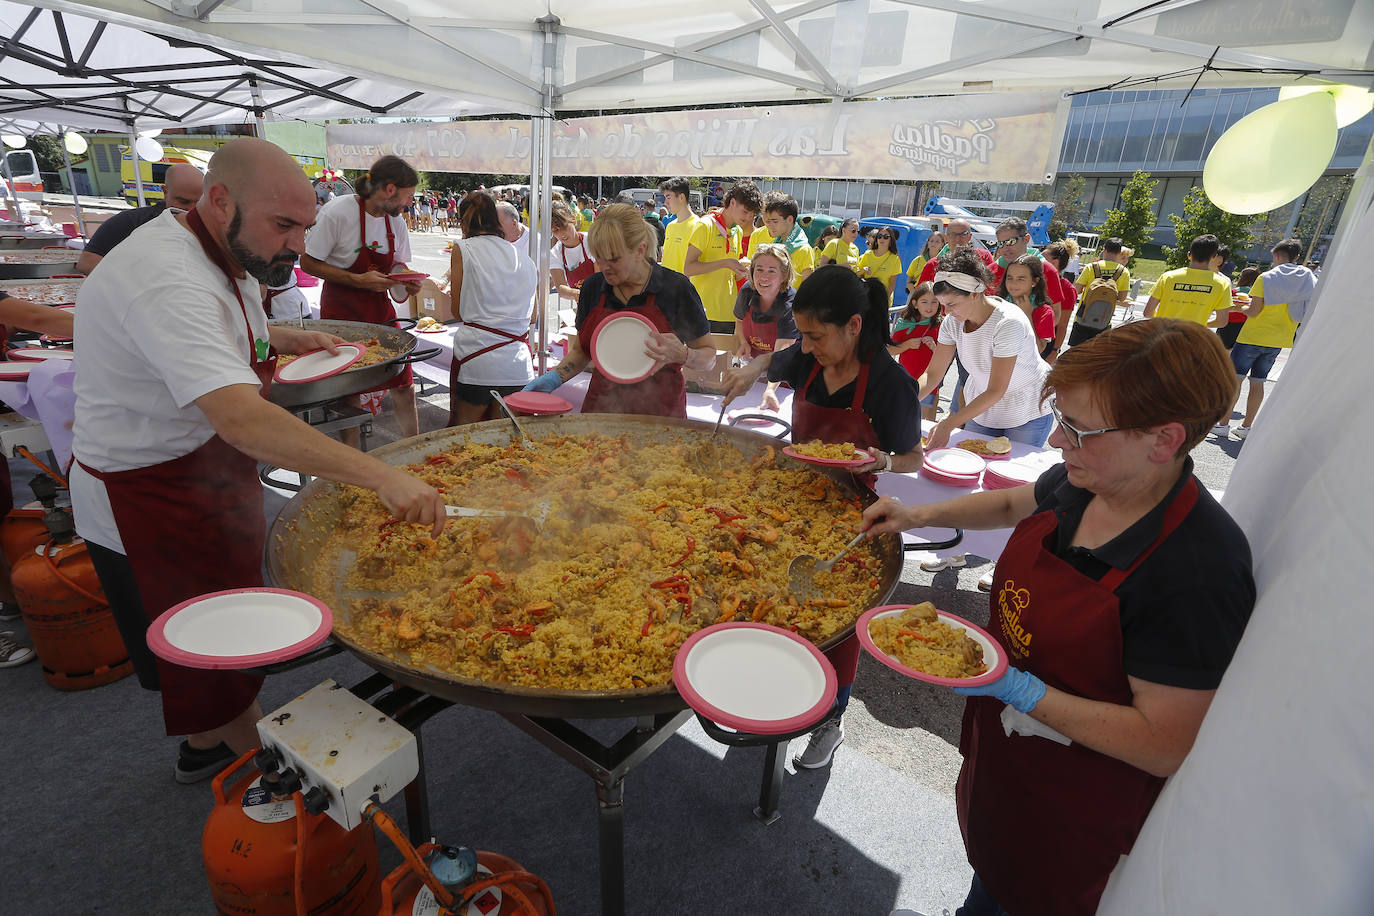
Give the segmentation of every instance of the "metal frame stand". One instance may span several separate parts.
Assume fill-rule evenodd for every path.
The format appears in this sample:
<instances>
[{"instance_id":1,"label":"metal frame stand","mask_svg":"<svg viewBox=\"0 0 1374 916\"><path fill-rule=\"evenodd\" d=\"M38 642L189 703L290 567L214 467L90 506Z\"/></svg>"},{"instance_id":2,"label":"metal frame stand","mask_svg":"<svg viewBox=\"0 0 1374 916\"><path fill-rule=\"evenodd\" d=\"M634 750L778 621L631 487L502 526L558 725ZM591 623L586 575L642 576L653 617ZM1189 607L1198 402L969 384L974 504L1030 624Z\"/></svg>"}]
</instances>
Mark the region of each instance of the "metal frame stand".
<instances>
[{"instance_id":1,"label":"metal frame stand","mask_svg":"<svg viewBox=\"0 0 1374 916\"><path fill-rule=\"evenodd\" d=\"M731 731L698 714L698 722L709 736L720 743L736 747L766 746L758 804L752 812L766 827L780 819L779 802L786 759L783 752L790 741L808 734L825 722L838 715L838 708L832 707L825 715L802 728L785 734L769 735Z\"/></svg>"},{"instance_id":2,"label":"metal frame stand","mask_svg":"<svg viewBox=\"0 0 1374 916\"><path fill-rule=\"evenodd\" d=\"M624 885L624 780L629 770L640 763L667 741L693 714L690 709L639 718L635 727L608 747L566 720L504 713L506 719L539 742L593 778L598 804L598 841L600 861L601 913L605 916L622 916L625 912Z\"/></svg>"}]
</instances>

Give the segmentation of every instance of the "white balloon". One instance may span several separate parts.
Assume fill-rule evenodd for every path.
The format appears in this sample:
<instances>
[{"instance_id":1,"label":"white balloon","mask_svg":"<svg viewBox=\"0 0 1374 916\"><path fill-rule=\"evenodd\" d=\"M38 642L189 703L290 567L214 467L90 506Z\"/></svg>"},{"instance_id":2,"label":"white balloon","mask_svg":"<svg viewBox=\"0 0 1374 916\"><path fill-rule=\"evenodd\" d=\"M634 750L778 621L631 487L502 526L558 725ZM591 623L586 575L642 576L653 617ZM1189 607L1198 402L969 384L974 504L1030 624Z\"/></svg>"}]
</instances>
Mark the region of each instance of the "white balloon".
<instances>
[{"instance_id":1,"label":"white balloon","mask_svg":"<svg viewBox=\"0 0 1374 916\"><path fill-rule=\"evenodd\" d=\"M138 132L139 137L154 138L158 137L162 132L162 128L151 128L153 129L142 130Z\"/></svg>"},{"instance_id":2,"label":"white balloon","mask_svg":"<svg viewBox=\"0 0 1374 916\"><path fill-rule=\"evenodd\" d=\"M146 137L140 137L136 143L137 154L142 160L150 162L158 162L164 157L164 151L162 145L152 138Z\"/></svg>"},{"instance_id":3,"label":"white balloon","mask_svg":"<svg viewBox=\"0 0 1374 916\"><path fill-rule=\"evenodd\" d=\"M70 131L64 134L64 144L68 152L73 155L79 155L85 153L88 148L88 143L86 139L77 133Z\"/></svg>"},{"instance_id":4,"label":"white balloon","mask_svg":"<svg viewBox=\"0 0 1374 916\"><path fill-rule=\"evenodd\" d=\"M1374 109L1374 92L1360 87L1343 84L1310 84L1281 88L1278 99L1282 101L1315 92L1328 92L1335 100L1336 120L1338 128L1347 126L1359 120Z\"/></svg>"},{"instance_id":5,"label":"white balloon","mask_svg":"<svg viewBox=\"0 0 1374 916\"><path fill-rule=\"evenodd\" d=\"M1216 141L1205 160L1202 185L1208 198L1220 209L1234 214L1253 214L1271 211L1297 198L1320 177L1329 164L1337 143L1335 100L1329 93L1316 92L1269 104L1239 120Z\"/></svg>"},{"instance_id":6,"label":"white balloon","mask_svg":"<svg viewBox=\"0 0 1374 916\"><path fill-rule=\"evenodd\" d=\"M0 138L5 146L14 149L22 149L26 147L28 143L27 138L21 135L14 135L4 135Z\"/></svg>"}]
</instances>

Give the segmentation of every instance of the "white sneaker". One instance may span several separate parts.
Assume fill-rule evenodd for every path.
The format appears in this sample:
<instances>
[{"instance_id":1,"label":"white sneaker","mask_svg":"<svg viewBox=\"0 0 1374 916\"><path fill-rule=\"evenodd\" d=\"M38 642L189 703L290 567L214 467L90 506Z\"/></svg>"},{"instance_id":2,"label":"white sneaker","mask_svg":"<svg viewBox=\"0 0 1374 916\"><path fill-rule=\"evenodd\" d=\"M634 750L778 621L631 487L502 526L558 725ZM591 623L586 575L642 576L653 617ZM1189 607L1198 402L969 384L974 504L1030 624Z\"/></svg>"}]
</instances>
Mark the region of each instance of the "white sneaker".
<instances>
[{"instance_id":1,"label":"white sneaker","mask_svg":"<svg viewBox=\"0 0 1374 916\"><path fill-rule=\"evenodd\" d=\"M1227 424L1223 423L1214 427L1213 432L1216 436L1223 438L1228 438L1232 428Z\"/></svg>"},{"instance_id":2,"label":"white sneaker","mask_svg":"<svg viewBox=\"0 0 1374 916\"><path fill-rule=\"evenodd\" d=\"M990 592L993 584L995 568L982 575L977 582L978 589L984 592Z\"/></svg>"},{"instance_id":3,"label":"white sneaker","mask_svg":"<svg viewBox=\"0 0 1374 916\"><path fill-rule=\"evenodd\" d=\"M0 632L0 668L13 667L27 663L36 657L32 648L21 644L13 639L13 633L9 631Z\"/></svg>"},{"instance_id":4,"label":"white sneaker","mask_svg":"<svg viewBox=\"0 0 1374 916\"><path fill-rule=\"evenodd\" d=\"M793 764L799 768L812 769L822 768L830 764L836 749L843 742L844 734L841 720L837 718L826 722L812 732L806 749L793 758Z\"/></svg>"},{"instance_id":5,"label":"white sneaker","mask_svg":"<svg viewBox=\"0 0 1374 916\"><path fill-rule=\"evenodd\" d=\"M1235 438L1245 440L1251 429L1251 427L1241 425L1232 431Z\"/></svg>"},{"instance_id":6,"label":"white sneaker","mask_svg":"<svg viewBox=\"0 0 1374 916\"><path fill-rule=\"evenodd\" d=\"M949 568L960 568L966 565L966 555L956 555L929 561L923 561L919 564L922 569L929 572L935 572Z\"/></svg>"}]
</instances>

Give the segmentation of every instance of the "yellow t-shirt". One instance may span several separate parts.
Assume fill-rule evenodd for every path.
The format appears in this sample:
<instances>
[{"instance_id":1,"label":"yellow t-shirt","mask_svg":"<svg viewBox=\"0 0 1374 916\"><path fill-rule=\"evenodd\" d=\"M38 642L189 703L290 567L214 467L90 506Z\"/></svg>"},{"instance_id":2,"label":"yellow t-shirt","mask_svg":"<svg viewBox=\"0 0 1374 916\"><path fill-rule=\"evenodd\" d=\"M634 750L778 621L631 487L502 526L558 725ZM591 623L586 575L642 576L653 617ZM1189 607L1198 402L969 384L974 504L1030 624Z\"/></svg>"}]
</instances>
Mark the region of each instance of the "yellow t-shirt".
<instances>
[{"instance_id":1,"label":"yellow t-shirt","mask_svg":"<svg viewBox=\"0 0 1374 916\"><path fill-rule=\"evenodd\" d=\"M748 249L746 253L751 259L760 244L770 243L774 241L771 231L765 226L760 226L752 231L749 237Z\"/></svg>"},{"instance_id":2,"label":"yellow t-shirt","mask_svg":"<svg viewBox=\"0 0 1374 916\"><path fill-rule=\"evenodd\" d=\"M1238 343L1281 349L1293 346L1298 323L1290 319L1286 303L1272 303L1267 301L1259 314L1247 318L1237 339ZM1250 290L1250 297L1263 297L1263 282L1262 277L1256 279Z\"/></svg>"},{"instance_id":3,"label":"yellow t-shirt","mask_svg":"<svg viewBox=\"0 0 1374 916\"><path fill-rule=\"evenodd\" d=\"M1074 281L1080 290L1087 289L1098 277L1097 271L1100 265L1103 275L1111 275L1112 269L1117 268L1116 285L1119 292L1129 292L1130 286L1130 275L1128 269L1124 266L1113 263L1109 264L1099 260L1085 267Z\"/></svg>"},{"instance_id":4,"label":"yellow t-shirt","mask_svg":"<svg viewBox=\"0 0 1374 916\"><path fill-rule=\"evenodd\" d=\"M1213 311L1231 309L1231 285L1229 280L1223 276L1204 269L1185 267L1164 273L1156 282L1150 293L1151 297L1160 300L1154 317L1186 320L1205 325L1211 320Z\"/></svg>"},{"instance_id":5,"label":"yellow t-shirt","mask_svg":"<svg viewBox=\"0 0 1374 916\"><path fill-rule=\"evenodd\" d=\"M677 218L665 226L665 239L660 260L662 266L680 273L684 272L687 249L692 233L696 226L697 217L691 216L685 219Z\"/></svg>"},{"instance_id":6,"label":"yellow t-shirt","mask_svg":"<svg viewBox=\"0 0 1374 916\"><path fill-rule=\"evenodd\" d=\"M735 322L733 308L737 291L734 271L721 269L690 277L691 281L697 290L705 309L708 320L723 322ZM738 257L742 247L743 235L739 227L731 227L728 237L722 234L715 218L709 215L698 219L689 240L689 245L698 249L700 262L706 264L729 257Z\"/></svg>"},{"instance_id":7,"label":"yellow t-shirt","mask_svg":"<svg viewBox=\"0 0 1374 916\"><path fill-rule=\"evenodd\" d=\"M913 282L918 281L923 269L927 262L926 255L922 254L915 257L912 261L907 270L907 276Z\"/></svg>"},{"instance_id":8,"label":"yellow t-shirt","mask_svg":"<svg viewBox=\"0 0 1374 916\"><path fill-rule=\"evenodd\" d=\"M879 255L874 251L870 250L861 256L857 264L858 272L862 274L864 267L868 268L870 277L880 280L886 284L889 277L894 277L902 273L900 256L893 251L885 255Z\"/></svg>"},{"instance_id":9,"label":"yellow t-shirt","mask_svg":"<svg viewBox=\"0 0 1374 916\"><path fill-rule=\"evenodd\" d=\"M793 270L791 285L793 289L799 288L804 279L803 272L813 270L816 266L817 255L814 249L808 245L802 245L789 252Z\"/></svg>"},{"instance_id":10,"label":"yellow t-shirt","mask_svg":"<svg viewBox=\"0 0 1374 916\"><path fill-rule=\"evenodd\" d=\"M852 243L845 243L842 238L838 237L831 240L826 246L822 253L822 257L829 258L833 261L856 270L860 254L857 247Z\"/></svg>"}]
</instances>

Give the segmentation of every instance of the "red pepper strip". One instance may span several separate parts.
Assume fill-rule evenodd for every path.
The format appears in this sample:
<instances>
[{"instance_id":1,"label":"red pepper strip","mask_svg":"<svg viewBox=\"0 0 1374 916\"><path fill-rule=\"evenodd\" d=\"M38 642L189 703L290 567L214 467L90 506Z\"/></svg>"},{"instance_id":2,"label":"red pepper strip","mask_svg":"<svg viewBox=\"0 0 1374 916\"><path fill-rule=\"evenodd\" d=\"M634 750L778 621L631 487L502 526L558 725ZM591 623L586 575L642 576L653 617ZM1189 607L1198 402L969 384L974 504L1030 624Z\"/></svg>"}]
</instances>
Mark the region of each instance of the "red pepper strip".
<instances>
[{"instance_id":1,"label":"red pepper strip","mask_svg":"<svg viewBox=\"0 0 1374 916\"><path fill-rule=\"evenodd\" d=\"M684 562L694 551L696 546L696 540L690 535L686 535L687 549L681 557L669 564L671 566L677 566Z\"/></svg>"},{"instance_id":2,"label":"red pepper strip","mask_svg":"<svg viewBox=\"0 0 1374 916\"><path fill-rule=\"evenodd\" d=\"M649 634L652 621L652 615L648 618L647 618L641 629L641 636L646 638Z\"/></svg>"},{"instance_id":3,"label":"red pepper strip","mask_svg":"<svg viewBox=\"0 0 1374 916\"><path fill-rule=\"evenodd\" d=\"M482 636L482 642L490 638L494 635L494 631L490 631Z\"/></svg>"},{"instance_id":4,"label":"red pepper strip","mask_svg":"<svg viewBox=\"0 0 1374 916\"><path fill-rule=\"evenodd\" d=\"M706 512L716 515L722 524L735 520L744 518L747 516L732 513L726 510L713 507L706 507Z\"/></svg>"},{"instance_id":5,"label":"red pepper strip","mask_svg":"<svg viewBox=\"0 0 1374 916\"><path fill-rule=\"evenodd\" d=\"M469 584L479 576L487 576L495 587L503 587L505 584L496 572L488 570L483 570L469 576L463 581L463 585Z\"/></svg>"},{"instance_id":6,"label":"red pepper strip","mask_svg":"<svg viewBox=\"0 0 1374 916\"><path fill-rule=\"evenodd\" d=\"M681 593L671 596L672 598L680 603L686 604L690 604L691 600L692 600L690 594Z\"/></svg>"},{"instance_id":7,"label":"red pepper strip","mask_svg":"<svg viewBox=\"0 0 1374 916\"><path fill-rule=\"evenodd\" d=\"M514 469L507 469L504 476L509 480L522 486L528 489L529 484L525 477L518 471Z\"/></svg>"},{"instance_id":8,"label":"red pepper strip","mask_svg":"<svg viewBox=\"0 0 1374 916\"><path fill-rule=\"evenodd\" d=\"M921 641L930 642L930 638L921 635L913 631L907 630L899 630L897 634L899 636L908 636Z\"/></svg>"},{"instance_id":9,"label":"red pepper strip","mask_svg":"<svg viewBox=\"0 0 1374 916\"><path fill-rule=\"evenodd\" d=\"M426 459L425 463L432 466L436 466L442 464L446 465L448 462L444 456L440 455L434 455Z\"/></svg>"},{"instance_id":10,"label":"red pepper strip","mask_svg":"<svg viewBox=\"0 0 1374 916\"><path fill-rule=\"evenodd\" d=\"M874 579L870 581L870 587L878 587L880 583L878 579Z\"/></svg>"},{"instance_id":11,"label":"red pepper strip","mask_svg":"<svg viewBox=\"0 0 1374 916\"><path fill-rule=\"evenodd\" d=\"M679 584L686 584L688 577L686 573L679 573L664 579L655 581L650 583L650 586L654 588L671 588L675 587Z\"/></svg>"},{"instance_id":12,"label":"red pepper strip","mask_svg":"<svg viewBox=\"0 0 1374 916\"><path fill-rule=\"evenodd\" d=\"M496 629L500 631L519 636L528 636L532 634L536 625L521 625L519 626L509 626L497 627Z\"/></svg>"}]
</instances>

